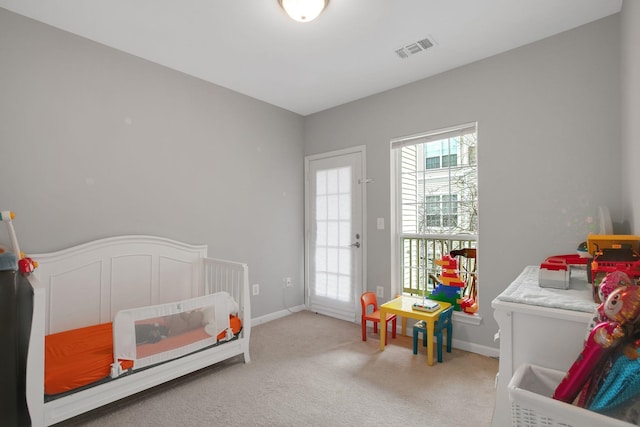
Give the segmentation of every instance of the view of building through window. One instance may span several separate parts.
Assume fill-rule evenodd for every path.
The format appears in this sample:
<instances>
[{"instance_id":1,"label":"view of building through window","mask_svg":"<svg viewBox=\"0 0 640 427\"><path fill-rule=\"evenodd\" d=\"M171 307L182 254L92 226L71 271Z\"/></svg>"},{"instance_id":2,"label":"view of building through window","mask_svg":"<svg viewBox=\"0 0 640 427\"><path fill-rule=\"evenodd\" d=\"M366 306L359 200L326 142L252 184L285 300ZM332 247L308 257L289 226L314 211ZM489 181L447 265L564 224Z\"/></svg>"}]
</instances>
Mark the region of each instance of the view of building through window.
<instances>
[{"instance_id":1,"label":"view of building through window","mask_svg":"<svg viewBox=\"0 0 640 427\"><path fill-rule=\"evenodd\" d=\"M398 246L401 252L403 292L421 295L431 291L440 270L434 261L453 250L476 247L478 226L477 140L476 123L432 133L395 140L392 144L396 158L396 209ZM474 258L472 266L461 265L461 270L476 268Z\"/></svg>"}]
</instances>

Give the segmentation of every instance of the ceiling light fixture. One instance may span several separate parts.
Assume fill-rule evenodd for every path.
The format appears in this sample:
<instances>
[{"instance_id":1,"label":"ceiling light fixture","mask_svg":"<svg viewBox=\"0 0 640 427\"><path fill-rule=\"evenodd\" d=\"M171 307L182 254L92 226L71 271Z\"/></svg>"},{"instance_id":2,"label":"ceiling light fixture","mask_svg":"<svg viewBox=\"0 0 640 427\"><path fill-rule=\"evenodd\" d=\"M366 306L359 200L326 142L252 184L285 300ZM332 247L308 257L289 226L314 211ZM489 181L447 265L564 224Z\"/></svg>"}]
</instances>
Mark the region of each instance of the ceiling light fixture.
<instances>
[{"instance_id":1,"label":"ceiling light fixture","mask_svg":"<svg viewBox=\"0 0 640 427\"><path fill-rule=\"evenodd\" d=\"M328 4L329 0L278 0L278 3L291 18L299 22L310 22L319 16Z\"/></svg>"}]
</instances>

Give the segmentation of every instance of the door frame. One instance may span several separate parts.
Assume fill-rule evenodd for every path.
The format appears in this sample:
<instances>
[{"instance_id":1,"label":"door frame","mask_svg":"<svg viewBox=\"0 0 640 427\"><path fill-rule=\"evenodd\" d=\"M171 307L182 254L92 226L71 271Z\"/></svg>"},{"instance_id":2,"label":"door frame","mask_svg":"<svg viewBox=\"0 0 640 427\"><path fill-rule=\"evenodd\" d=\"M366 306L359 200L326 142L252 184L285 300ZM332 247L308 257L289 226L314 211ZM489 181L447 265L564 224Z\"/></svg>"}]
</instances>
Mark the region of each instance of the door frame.
<instances>
[{"instance_id":1,"label":"door frame","mask_svg":"<svg viewBox=\"0 0 640 427\"><path fill-rule=\"evenodd\" d=\"M310 191L309 166L311 161L351 154L360 153L361 169L361 180L355 185L361 185L361 219L360 217L362 227L361 236L361 259L360 283L356 283L356 294L364 292L367 281L367 232L366 185L370 180L366 178L366 145L361 145L312 155L305 156L304 161L304 177L305 181L304 206L305 225L304 244L304 284L305 306L310 309L309 280L310 270L309 266L310 246ZM361 315L361 308L359 298L355 298L355 317L354 322L359 324Z\"/></svg>"}]
</instances>

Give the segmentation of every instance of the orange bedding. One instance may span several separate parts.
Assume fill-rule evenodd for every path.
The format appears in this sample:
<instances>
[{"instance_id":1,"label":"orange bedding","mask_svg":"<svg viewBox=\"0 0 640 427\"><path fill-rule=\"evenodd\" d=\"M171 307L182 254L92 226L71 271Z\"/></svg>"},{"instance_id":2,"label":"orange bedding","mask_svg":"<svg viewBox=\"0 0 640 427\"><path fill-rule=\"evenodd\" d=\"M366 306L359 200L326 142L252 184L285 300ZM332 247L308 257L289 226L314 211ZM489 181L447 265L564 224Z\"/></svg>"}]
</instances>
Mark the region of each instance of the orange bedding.
<instances>
[{"instance_id":1,"label":"orange bedding","mask_svg":"<svg viewBox=\"0 0 640 427\"><path fill-rule=\"evenodd\" d=\"M112 323L106 323L45 336L45 394L52 395L72 390L93 383L109 376L113 357L113 344ZM122 369L130 369L133 365L133 361L124 361Z\"/></svg>"},{"instance_id":2,"label":"orange bedding","mask_svg":"<svg viewBox=\"0 0 640 427\"><path fill-rule=\"evenodd\" d=\"M106 323L45 336L45 395L53 395L77 389L108 377L113 359L113 344L112 323ZM165 339L153 344L146 344L137 346L138 357L162 352L169 348L175 348L178 341L181 345L210 337L204 331L204 327L187 333ZM231 327L235 335L241 330L241 320L235 316L231 316ZM121 360L123 370L130 369L133 365L133 361ZM222 339L225 334L221 333L217 338Z\"/></svg>"}]
</instances>

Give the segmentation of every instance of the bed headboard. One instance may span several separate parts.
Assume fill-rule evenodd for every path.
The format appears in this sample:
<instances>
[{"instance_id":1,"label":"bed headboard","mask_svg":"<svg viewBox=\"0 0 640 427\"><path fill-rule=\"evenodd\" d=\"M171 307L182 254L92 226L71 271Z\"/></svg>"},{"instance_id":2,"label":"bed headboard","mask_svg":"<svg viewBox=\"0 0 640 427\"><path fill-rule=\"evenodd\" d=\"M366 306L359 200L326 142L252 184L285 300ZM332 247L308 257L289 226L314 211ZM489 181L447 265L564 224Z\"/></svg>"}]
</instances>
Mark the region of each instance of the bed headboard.
<instances>
[{"instance_id":1,"label":"bed headboard","mask_svg":"<svg viewBox=\"0 0 640 427\"><path fill-rule=\"evenodd\" d=\"M191 298L203 294L203 276L202 259L207 256L207 246L187 244L160 237L134 235L113 237L98 240L55 252L29 255L38 263L38 268L31 275L32 286L46 289L46 334L112 321L116 312L120 310L165 303Z\"/></svg>"}]
</instances>

